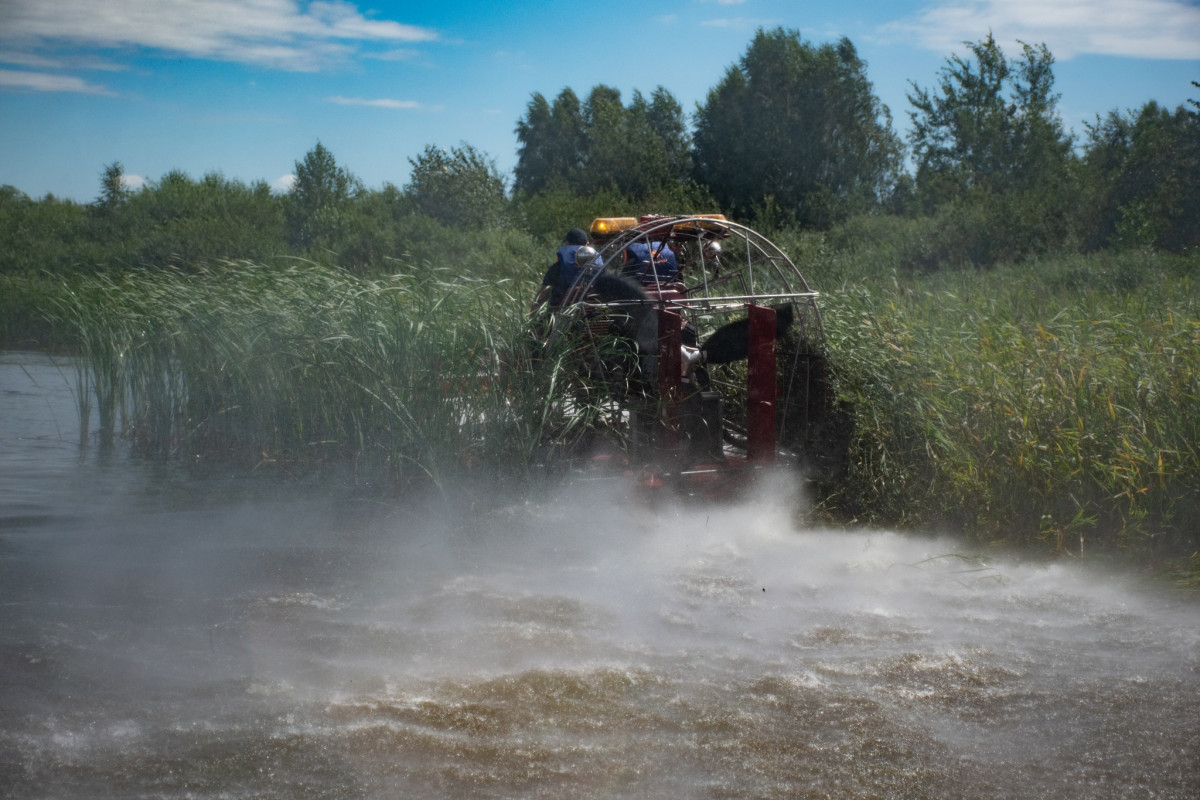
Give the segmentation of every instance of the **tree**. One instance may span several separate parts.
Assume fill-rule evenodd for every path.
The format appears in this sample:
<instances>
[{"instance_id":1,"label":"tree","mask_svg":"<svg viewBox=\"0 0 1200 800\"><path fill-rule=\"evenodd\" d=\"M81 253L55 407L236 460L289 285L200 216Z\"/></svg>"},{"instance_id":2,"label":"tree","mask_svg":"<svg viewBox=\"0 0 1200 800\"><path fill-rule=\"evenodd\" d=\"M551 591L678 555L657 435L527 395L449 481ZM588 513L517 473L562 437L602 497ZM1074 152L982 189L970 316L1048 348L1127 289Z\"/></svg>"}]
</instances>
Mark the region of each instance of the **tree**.
<instances>
[{"instance_id":1,"label":"tree","mask_svg":"<svg viewBox=\"0 0 1200 800\"><path fill-rule=\"evenodd\" d=\"M405 190L416 211L432 218L445 225L459 225L474 229L491 229L501 224L506 204L506 186L493 162L466 142L447 151L429 144L418 157L408 159L412 167L411 179Z\"/></svg>"},{"instance_id":2,"label":"tree","mask_svg":"<svg viewBox=\"0 0 1200 800\"><path fill-rule=\"evenodd\" d=\"M562 90L551 106L540 93L535 93L528 106L525 118L518 121L516 131L519 144L514 189L525 194L535 194L553 186L568 184L576 178L583 162L585 149L584 128L581 105L575 93L569 87Z\"/></svg>"},{"instance_id":3,"label":"tree","mask_svg":"<svg viewBox=\"0 0 1200 800\"><path fill-rule=\"evenodd\" d=\"M619 89L603 85L595 86L582 104L571 89L563 89L552 106L536 92L523 119L519 121L516 129L519 145L514 188L519 194L530 195L563 189L590 195L612 190L629 197L641 197L685 184L689 179L690 165L686 120L679 102L660 85L648 100L637 90L629 106L624 106Z\"/></svg>"},{"instance_id":4,"label":"tree","mask_svg":"<svg viewBox=\"0 0 1200 800\"><path fill-rule=\"evenodd\" d=\"M1084 123L1087 134L1081 163L1086 195L1083 206L1085 232L1082 241L1086 249L1097 249L1111 244L1121 213L1117 185L1129 159L1136 120L1132 114L1123 114L1113 109L1102 119L1098 114L1094 123Z\"/></svg>"},{"instance_id":5,"label":"tree","mask_svg":"<svg viewBox=\"0 0 1200 800\"><path fill-rule=\"evenodd\" d=\"M173 266L186 269L217 260L242 259L262 260L287 250L283 210L286 201L270 194L268 186L250 187L241 182L228 180L219 172L209 172L198 182L180 170L172 170L157 181L151 181L128 202L126 213L132 223L135 234L129 245L127 257L131 263L147 267Z\"/></svg>"},{"instance_id":6,"label":"tree","mask_svg":"<svg viewBox=\"0 0 1200 800\"><path fill-rule=\"evenodd\" d=\"M337 164L333 154L318 141L315 147L305 155L304 159L295 163L295 180L290 192L290 201L287 215L290 239L293 246L302 248L330 247L341 231L352 196L363 190L359 180Z\"/></svg>"},{"instance_id":7,"label":"tree","mask_svg":"<svg viewBox=\"0 0 1200 800\"><path fill-rule=\"evenodd\" d=\"M649 102L640 91L635 91L629 105L623 107L619 91L598 85L589 96L584 108L586 151L585 160L586 170L580 181L581 188L589 194L611 187L626 197L643 198L662 190L680 186L689 180L690 166L686 121L680 105L671 94L659 86Z\"/></svg>"},{"instance_id":8,"label":"tree","mask_svg":"<svg viewBox=\"0 0 1200 800\"><path fill-rule=\"evenodd\" d=\"M1009 61L991 35L978 43L967 43L969 57L951 56L941 71L937 94L911 84L913 91L908 96L913 126L910 138L917 166L917 190L929 208L974 191L997 193L1016 191L1044 191L1063 184L1069 167L1071 140L1064 132L1056 110L1058 95L1053 93L1053 57L1044 44L1036 46L1023 43L1020 57Z\"/></svg>"},{"instance_id":9,"label":"tree","mask_svg":"<svg viewBox=\"0 0 1200 800\"><path fill-rule=\"evenodd\" d=\"M129 198L130 192L124 181L124 168L120 161L115 161L105 166L101 176L101 192L97 202L98 206L103 213L112 213Z\"/></svg>"},{"instance_id":10,"label":"tree","mask_svg":"<svg viewBox=\"0 0 1200 800\"><path fill-rule=\"evenodd\" d=\"M80 269L94 269L99 263L92 225L95 209L50 195L35 201L13 186L0 186L0 274L44 271L54 273L64 273Z\"/></svg>"},{"instance_id":11,"label":"tree","mask_svg":"<svg viewBox=\"0 0 1200 800\"><path fill-rule=\"evenodd\" d=\"M589 94L583 106L582 117L584 126L583 149L580 168L571 182L574 187L586 194L593 194L610 186L615 188L628 183L626 179L626 164L625 111L619 89L598 84Z\"/></svg>"},{"instance_id":12,"label":"tree","mask_svg":"<svg viewBox=\"0 0 1200 800\"><path fill-rule=\"evenodd\" d=\"M1200 113L1200 105L1191 100L1193 111L1182 105L1171 111L1150 100L1136 113L1120 114L1114 110L1089 128L1083 161L1094 191L1094 245L1151 246L1179 252L1200 246Z\"/></svg>"},{"instance_id":13,"label":"tree","mask_svg":"<svg viewBox=\"0 0 1200 800\"><path fill-rule=\"evenodd\" d=\"M682 183L690 178L692 170L691 157L691 139L686 118L681 105L675 97L662 86L658 86L652 94L645 114L647 123L661 144L665 172L669 180ZM636 92L633 106L636 110L641 102L641 94Z\"/></svg>"},{"instance_id":14,"label":"tree","mask_svg":"<svg viewBox=\"0 0 1200 800\"><path fill-rule=\"evenodd\" d=\"M1007 58L990 33L984 41L965 43L969 53L948 58L934 92L913 85L908 98L913 108L910 138L916 163L915 192L918 207L935 216L935 226L944 241L960 243L951 249L963 255L949 261L989 266L1077 245L1081 235L1079 211L1081 194L1071 138L1065 133L1056 109L1058 97L1053 91L1053 57L1045 45L1021 44L1020 56Z\"/></svg>"},{"instance_id":15,"label":"tree","mask_svg":"<svg viewBox=\"0 0 1200 800\"><path fill-rule=\"evenodd\" d=\"M899 175L902 147L891 127L890 111L875 97L863 63L849 39L817 47L803 41L798 31L777 28L769 32L759 29L741 60L729 68L720 83L711 90L695 114L694 155L697 180L707 185L722 206L735 214L753 216L757 208L774 207L804 225L824 227L851 212L873 207L885 198Z\"/></svg>"}]
</instances>

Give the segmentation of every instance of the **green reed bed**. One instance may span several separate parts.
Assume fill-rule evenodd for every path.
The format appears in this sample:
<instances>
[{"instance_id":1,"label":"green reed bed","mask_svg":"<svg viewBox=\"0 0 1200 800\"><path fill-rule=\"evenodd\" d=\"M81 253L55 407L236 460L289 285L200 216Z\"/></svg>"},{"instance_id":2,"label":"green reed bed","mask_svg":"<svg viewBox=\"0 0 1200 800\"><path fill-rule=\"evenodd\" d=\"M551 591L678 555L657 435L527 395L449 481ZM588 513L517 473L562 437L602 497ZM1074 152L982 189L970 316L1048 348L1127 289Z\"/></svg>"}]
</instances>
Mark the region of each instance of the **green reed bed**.
<instances>
[{"instance_id":1,"label":"green reed bed","mask_svg":"<svg viewBox=\"0 0 1200 800\"><path fill-rule=\"evenodd\" d=\"M1085 552L1090 544L1190 552L1200 546L1200 378L1200 309L1193 261L1130 255L1118 258L1068 260L982 272L952 273L915 279L851 283L826 295L826 324L842 393L854 401L857 429L852 471L837 500L843 508L880 521L942 524L971 531L981 538L1020 541L1045 540L1061 551Z\"/></svg>"},{"instance_id":2,"label":"green reed bed","mask_svg":"<svg viewBox=\"0 0 1200 800\"><path fill-rule=\"evenodd\" d=\"M77 331L89 390L80 394L99 405L102 438L120 431L143 453L292 468L316 464L349 465L358 482L393 484L433 483L444 488L473 475L485 480L520 481L529 476L542 443L577 438L590 412L577 404L567 412L564 395L572 352L566 342L533 361L524 287L457 276L429 267L369 280L308 263L276 268L236 262L189 274L163 271L84 280L70 285L57 313Z\"/></svg>"},{"instance_id":3,"label":"green reed bed","mask_svg":"<svg viewBox=\"0 0 1200 800\"><path fill-rule=\"evenodd\" d=\"M1200 550L1200 305L1196 290L1197 259L1133 254L1070 258L980 272L947 272L924 276L872 274L868 254L840 255L813 246L804 270L819 289L836 389L855 420L848 470L820 486L819 507L833 516L890 525L938 525L986 540L1030 543L1072 553L1111 547L1176 554ZM299 261L283 268L235 262L188 275L167 270L73 280L61 285L55 316L59 334L68 329L82 355L81 411L98 408L102 438L125 434L145 454L290 469L316 464L346 465L356 481L381 487L434 484L447 490L464 482L536 483L556 454L569 453L606 420L605 395L580 381L579 353L570 336L553 339L549 349L534 348L527 311L532 285L467 277L428 266L370 279Z\"/></svg>"}]
</instances>

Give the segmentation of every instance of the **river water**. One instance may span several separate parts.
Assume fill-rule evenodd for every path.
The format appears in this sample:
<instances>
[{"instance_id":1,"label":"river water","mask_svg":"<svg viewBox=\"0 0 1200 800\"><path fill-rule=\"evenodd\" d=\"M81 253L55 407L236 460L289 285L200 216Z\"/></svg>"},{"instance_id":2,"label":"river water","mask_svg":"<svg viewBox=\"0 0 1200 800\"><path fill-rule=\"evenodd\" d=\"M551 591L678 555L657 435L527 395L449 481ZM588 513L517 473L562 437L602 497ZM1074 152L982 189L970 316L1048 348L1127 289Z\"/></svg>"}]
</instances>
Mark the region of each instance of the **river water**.
<instances>
[{"instance_id":1,"label":"river water","mask_svg":"<svg viewBox=\"0 0 1200 800\"><path fill-rule=\"evenodd\" d=\"M0 796L8 798L1174 798L1200 798L1200 603L1079 562L1035 563L971 551L952 539L874 531L797 530L786 521L793 498L776 489L741 505L722 507L645 506L593 486L538 504L513 503L485 514L339 501L319 487L210 470L204 478L80 444L72 392L73 370L41 355L0 352Z\"/></svg>"}]
</instances>

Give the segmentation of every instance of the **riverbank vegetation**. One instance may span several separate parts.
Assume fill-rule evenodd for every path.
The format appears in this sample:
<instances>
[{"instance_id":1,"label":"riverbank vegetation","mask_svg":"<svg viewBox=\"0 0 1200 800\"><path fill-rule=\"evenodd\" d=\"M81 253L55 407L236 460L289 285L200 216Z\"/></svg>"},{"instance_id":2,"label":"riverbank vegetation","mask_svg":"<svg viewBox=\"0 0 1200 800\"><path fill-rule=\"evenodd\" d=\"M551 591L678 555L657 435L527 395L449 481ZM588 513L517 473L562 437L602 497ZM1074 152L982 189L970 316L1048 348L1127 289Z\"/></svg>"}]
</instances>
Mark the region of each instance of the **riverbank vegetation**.
<instances>
[{"instance_id":1,"label":"riverbank vegetation","mask_svg":"<svg viewBox=\"0 0 1200 800\"><path fill-rule=\"evenodd\" d=\"M980 271L879 275L870 252L854 257L828 248L828 235L811 233L796 241L810 278L823 288L822 307L840 402L853 413L854 433L846 469L820 484L819 512L827 520L963 530L978 540L1016 542L1076 554L1122 548L1145 554L1180 555L1195 549L1200 492L1200 297L1196 285L1200 259L1138 252L1065 257ZM195 274L168 271L75 279L53 294L52 314L61 330L72 329L88 366L102 437L122 433L141 453L286 471L337 463L356 484L385 491L430 484L452 493L473 484L525 491L547 477L543 443L583 434L588 416L567 412L562 393L573 370L566 351L531 362L526 304L535 287L532 280L483 280L429 267L368 278L307 262L269 266L241 262L213 266Z\"/></svg>"},{"instance_id":2,"label":"riverbank vegetation","mask_svg":"<svg viewBox=\"0 0 1200 800\"><path fill-rule=\"evenodd\" d=\"M689 122L664 88L624 104L616 90L600 86L581 99L568 88L551 101L535 94L518 126L519 160L511 188L487 156L465 143L414 155L410 184L369 190L319 143L296 164L296 183L287 195L210 174L197 181L177 171L135 192L125 185L120 164L106 166L96 202L81 204L0 188L0 337L8 347L65 347L82 355L100 437L124 436L142 454L283 470L335 465L360 489L389 492L423 484L452 494L480 483L523 492L550 470L543 442L572 440L599 414L575 388L567 414L568 352L530 360L528 303L563 231L601 215L721 210L772 237L819 289L838 400L854 422L845 470L816 482L815 506L825 520L952 529L982 541L1005 541L1074 555L1115 550L1183 558L1200 550L1200 315L1196 287L1200 240L1200 124L1195 106L1108 113L1074 140L1057 119L1050 53L1031 45L1009 59L990 37L948 60L937 88L913 87L909 162L850 42L812 46L792 31L760 32ZM764 85L793 102L760 108ZM737 119L757 119L761 137L739 135Z\"/></svg>"},{"instance_id":3,"label":"riverbank vegetation","mask_svg":"<svg viewBox=\"0 0 1200 800\"><path fill-rule=\"evenodd\" d=\"M588 426L589 408L577 405L566 415L553 389L572 368L567 350L543 352L532 362L524 286L451 274L434 266L367 279L307 262L271 266L240 262L215 265L194 274L163 272L82 279L63 287L49 313L59 324L74 331L91 388L80 396L95 401L101 441L111 441L119 431L137 452L150 457L182 457L201 463L296 471L334 465L354 483L390 492L418 485L451 491L469 481L528 485L542 442L571 438Z\"/></svg>"}]
</instances>

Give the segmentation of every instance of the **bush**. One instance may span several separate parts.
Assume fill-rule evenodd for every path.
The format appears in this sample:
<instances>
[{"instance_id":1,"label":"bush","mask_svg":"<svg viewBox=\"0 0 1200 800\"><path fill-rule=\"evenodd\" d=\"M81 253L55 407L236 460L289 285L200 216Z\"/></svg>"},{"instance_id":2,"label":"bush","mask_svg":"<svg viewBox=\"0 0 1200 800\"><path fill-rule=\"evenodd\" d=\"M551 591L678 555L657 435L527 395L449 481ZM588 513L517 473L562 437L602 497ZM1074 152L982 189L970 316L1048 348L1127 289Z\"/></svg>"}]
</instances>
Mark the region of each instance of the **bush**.
<instances>
[{"instance_id":1,"label":"bush","mask_svg":"<svg viewBox=\"0 0 1200 800\"><path fill-rule=\"evenodd\" d=\"M59 292L58 282L44 274L0 274L0 347L18 349L39 349L67 347L73 344L64 328L51 322L51 312Z\"/></svg>"}]
</instances>

